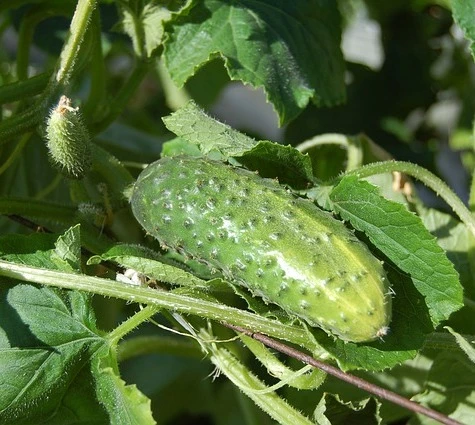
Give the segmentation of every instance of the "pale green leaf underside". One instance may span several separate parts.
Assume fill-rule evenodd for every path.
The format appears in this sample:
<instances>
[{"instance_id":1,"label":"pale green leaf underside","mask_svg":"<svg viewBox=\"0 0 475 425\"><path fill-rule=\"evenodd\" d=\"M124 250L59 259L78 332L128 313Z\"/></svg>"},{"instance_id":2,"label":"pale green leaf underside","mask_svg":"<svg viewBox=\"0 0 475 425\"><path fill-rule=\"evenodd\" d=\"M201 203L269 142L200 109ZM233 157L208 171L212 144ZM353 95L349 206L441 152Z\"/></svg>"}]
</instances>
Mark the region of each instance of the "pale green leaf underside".
<instances>
[{"instance_id":1,"label":"pale green leaf underside","mask_svg":"<svg viewBox=\"0 0 475 425\"><path fill-rule=\"evenodd\" d=\"M170 115L163 118L166 127L176 135L200 147L200 149L205 155L213 151L218 153L225 157L239 156L253 148L259 142L210 117L193 102L189 102L187 105Z\"/></svg>"},{"instance_id":2,"label":"pale green leaf underside","mask_svg":"<svg viewBox=\"0 0 475 425\"><path fill-rule=\"evenodd\" d=\"M438 245L436 240L423 225L419 217L411 213L401 204L386 199L379 195L377 188L364 181L360 181L355 177L348 176L343 178L330 195L335 210L341 215L344 220L348 220L357 230L364 231L374 245L402 270L410 275L417 289L425 298L433 324L437 325L463 306L463 294L458 275L442 248Z\"/></svg>"},{"instance_id":3,"label":"pale green leaf underside","mask_svg":"<svg viewBox=\"0 0 475 425\"><path fill-rule=\"evenodd\" d=\"M221 56L231 79L240 80L255 87L263 87L279 115L281 123L286 123L296 116L311 100L317 104L332 105L343 102L345 96L344 81L344 64L340 46L340 18L336 3L311 0L242 0L230 2L223 0L203 0L174 19L168 29L170 33L165 45L165 62L172 78L180 87L202 65L215 56Z\"/></svg>"},{"instance_id":4,"label":"pale green leaf underside","mask_svg":"<svg viewBox=\"0 0 475 425\"><path fill-rule=\"evenodd\" d=\"M148 3L142 9L125 4L125 2L119 2L119 8L122 16L121 26L123 31L131 38L134 50L137 55L146 58L150 58L156 49L161 45L164 32L163 23L170 18L171 13L168 9Z\"/></svg>"},{"instance_id":5,"label":"pale green leaf underside","mask_svg":"<svg viewBox=\"0 0 475 425\"><path fill-rule=\"evenodd\" d=\"M296 187L306 187L307 183L313 180L311 159L291 146L285 146L267 141L258 141L220 122L209 116L191 100L187 105L168 116L163 118L166 127L180 138L198 146L203 154L227 160L231 157L235 158L243 165L252 170L257 170L261 176L271 178L278 177L280 182Z\"/></svg>"}]
</instances>

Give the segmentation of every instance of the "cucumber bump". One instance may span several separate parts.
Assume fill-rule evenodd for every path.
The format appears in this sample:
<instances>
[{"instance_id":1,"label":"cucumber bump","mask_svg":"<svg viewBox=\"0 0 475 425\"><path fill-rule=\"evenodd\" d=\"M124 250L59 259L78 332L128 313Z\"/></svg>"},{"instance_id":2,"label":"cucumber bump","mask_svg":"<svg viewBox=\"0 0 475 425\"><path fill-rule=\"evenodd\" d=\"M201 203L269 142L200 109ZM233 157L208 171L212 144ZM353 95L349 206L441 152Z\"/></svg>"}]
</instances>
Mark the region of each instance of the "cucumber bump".
<instances>
[{"instance_id":1,"label":"cucumber bump","mask_svg":"<svg viewBox=\"0 0 475 425\"><path fill-rule=\"evenodd\" d=\"M164 158L149 165L139 176L134 186L131 199L133 213L143 228L164 246L181 252L219 270L233 283L248 288L253 294L279 306L287 312L346 341L359 342L370 341L386 335L391 315L391 296L385 273L380 261L342 223L307 200L294 196L273 180L263 179L254 173L211 160L184 157Z\"/></svg>"}]
</instances>

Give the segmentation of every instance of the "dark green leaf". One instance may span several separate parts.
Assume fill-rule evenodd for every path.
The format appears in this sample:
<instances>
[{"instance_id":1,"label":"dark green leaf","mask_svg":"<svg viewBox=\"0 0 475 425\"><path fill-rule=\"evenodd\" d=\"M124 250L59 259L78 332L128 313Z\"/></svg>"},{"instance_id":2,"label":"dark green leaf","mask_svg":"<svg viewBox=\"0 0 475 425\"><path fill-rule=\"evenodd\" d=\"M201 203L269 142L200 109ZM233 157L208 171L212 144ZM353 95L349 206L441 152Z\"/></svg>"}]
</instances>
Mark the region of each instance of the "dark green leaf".
<instances>
[{"instance_id":1,"label":"dark green leaf","mask_svg":"<svg viewBox=\"0 0 475 425\"><path fill-rule=\"evenodd\" d=\"M336 3L304 0L287 1L283 0L243 0L232 2L221 0L205 0L175 17L168 26L169 36L165 43L165 60L173 80L180 86L195 73L196 69L214 57L221 55L231 79L243 81L257 87L263 87L278 113L281 123L286 123L296 116L311 100L320 105L332 105L344 101L344 64L340 47L340 17Z\"/></svg>"},{"instance_id":2,"label":"dark green leaf","mask_svg":"<svg viewBox=\"0 0 475 425\"><path fill-rule=\"evenodd\" d=\"M0 350L3 356L0 365L0 422L13 425L86 423L99 425L105 423L136 424L155 424L151 415L149 403L135 387L127 386L120 380L113 346L96 327L90 297L84 293L73 291L64 291L18 283L5 279L0 279ZM9 260L43 268L69 271L78 267L79 246L79 227L75 226L57 239L55 245L52 235L36 234L29 237L5 236L2 257ZM13 248L18 248L19 253L9 253Z\"/></svg>"},{"instance_id":3,"label":"dark green leaf","mask_svg":"<svg viewBox=\"0 0 475 425\"><path fill-rule=\"evenodd\" d=\"M343 178L330 195L335 210L356 229L365 232L371 242L391 260L399 268L410 275L418 291L424 296L433 324L437 325L463 306L463 294L457 273L442 248L438 245L436 240L423 225L419 217L409 211L401 204L386 199L379 195L377 188L352 176ZM396 297L400 296L396 291Z\"/></svg>"},{"instance_id":4,"label":"dark green leaf","mask_svg":"<svg viewBox=\"0 0 475 425\"><path fill-rule=\"evenodd\" d=\"M272 178L277 177L281 183L288 184L296 189L301 188L305 188L309 182L313 181L312 167L310 159L307 155L304 155L291 146L284 146L268 141L262 141L249 151L236 158L243 165L252 170L258 170L261 176Z\"/></svg>"},{"instance_id":5,"label":"dark green leaf","mask_svg":"<svg viewBox=\"0 0 475 425\"><path fill-rule=\"evenodd\" d=\"M2 281L0 310L0 344L2 355L0 366L0 423L18 424L65 423L72 420L91 421L94 416L90 412L95 410L97 420L106 420L105 412L95 399L94 388L83 377L90 374L88 363L91 355L103 342L93 325L94 320L92 312L88 307L87 296L76 293L65 293L47 288L38 288L31 285L19 285L8 287L6 281ZM95 408L91 409L92 405L84 404L94 400ZM84 298L79 303L72 298ZM82 397L83 401L79 401L76 397ZM81 309L76 307L82 303Z\"/></svg>"}]
</instances>

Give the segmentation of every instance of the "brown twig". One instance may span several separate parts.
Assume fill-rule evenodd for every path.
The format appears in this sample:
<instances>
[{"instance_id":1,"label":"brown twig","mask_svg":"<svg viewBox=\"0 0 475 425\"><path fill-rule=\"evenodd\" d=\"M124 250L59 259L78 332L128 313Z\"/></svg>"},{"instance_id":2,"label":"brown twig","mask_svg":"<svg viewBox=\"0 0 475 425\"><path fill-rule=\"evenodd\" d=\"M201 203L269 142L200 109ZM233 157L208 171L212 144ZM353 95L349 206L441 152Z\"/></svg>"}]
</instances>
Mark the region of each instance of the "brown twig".
<instances>
[{"instance_id":1,"label":"brown twig","mask_svg":"<svg viewBox=\"0 0 475 425\"><path fill-rule=\"evenodd\" d=\"M443 424L448 425L462 425L461 423L443 414L414 402L393 392L378 386L358 377L345 372L333 366L315 359L309 355L260 333L250 331L250 330L226 323L223 323L223 325L236 331L242 333L259 341L265 345L287 355L319 369L343 381L347 382L380 398L391 402L409 410L426 416L438 421Z\"/></svg>"},{"instance_id":2,"label":"brown twig","mask_svg":"<svg viewBox=\"0 0 475 425\"><path fill-rule=\"evenodd\" d=\"M30 220L21 216L14 214L10 214L5 216L8 217L8 218L36 232L51 233L53 233L48 229L42 226L40 226L36 224Z\"/></svg>"}]
</instances>

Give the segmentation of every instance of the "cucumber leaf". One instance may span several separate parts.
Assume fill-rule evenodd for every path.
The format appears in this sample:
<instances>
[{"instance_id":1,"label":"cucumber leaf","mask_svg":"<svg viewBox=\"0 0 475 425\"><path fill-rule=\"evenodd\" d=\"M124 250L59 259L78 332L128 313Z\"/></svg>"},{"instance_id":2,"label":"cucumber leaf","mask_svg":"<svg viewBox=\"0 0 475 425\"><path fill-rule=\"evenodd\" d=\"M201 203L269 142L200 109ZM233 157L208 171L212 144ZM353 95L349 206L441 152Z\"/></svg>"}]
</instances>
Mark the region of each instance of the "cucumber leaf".
<instances>
[{"instance_id":1,"label":"cucumber leaf","mask_svg":"<svg viewBox=\"0 0 475 425\"><path fill-rule=\"evenodd\" d=\"M459 277L453 265L448 259L445 252L437 243L436 238L429 233L418 216L410 212L401 204L383 198L376 187L353 176L348 176L343 178L330 194L334 209L345 220L349 221L354 228L365 233L371 242L399 268L410 275L418 291L423 295L429 311L433 325L436 326L441 322L448 319L451 314L463 307L463 291L459 281ZM400 296L396 291L396 297Z\"/></svg>"},{"instance_id":2,"label":"cucumber leaf","mask_svg":"<svg viewBox=\"0 0 475 425\"><path fill-rule=\"evenodd\" d=\"M438 244L446 251L447 257L451 260L460 276L460 281L464 288L465 296L475 300L475 283L473 277L475 273L475 258L473 254L475 247L475 238L465 225L451 216L433 209L427 209L419 208L419 215L425 226L433 235L437 237Z\"/></svg>"},{"instance_id":3,"label":"cucumber leaf","mask_svg":"<svg viewBox=\"0 0 475 425\"><path fill-rule=\"evenodd\" d=\"M297 116L310 100L319 105L332 106L345 100L344 63L340 45L341 32L340 17L336 3L311 0L295 0L291 2L284 0L241 0L235 3L223 0L203 0L175 15L166 26L168 37L165 43L165 62L172 78L180 87L195 73L198 68L213 58L221 56L231 80L240 80L255 87L263 87L279 115L282 125Z\"/></svg>"},{"instance_id":4,"label":"cucumber leaf","mask_svg":"<svg viewBox=\"0 0 475 425\"><path fill-rule=\"evenodd\" d=\"M272 178L277 177L280 182L284 182L296 189L304 188L308 186L308 182L313 181L313 174L312 165L309 156L299 153L296 149L291 146L284 146L268 141L260 141L254 148L240 156L234 158L248 169L259 171L260 176Z\"/></svg>"},{"instance_id":5,"label":"cucumber leaf","mask_svg":"<svg viewBox=\"0 0 475 425\"><path fill-rule=\"evenodd\" d=\"M310 158L291 146L284 146L268 141L258 141L210 117L192 101L182 108L168 116L163 118L166 127L180 138L198 146L203 154L216 158L227 160L231 158L252 170L256 170L264 177L278 178L283 183L296 187L305 187L307 183L313 181L313 173Z\"/></svg>"},{"instance_id":6,"label":"cucumber leaf","mask_svg":"<svg viewBox=\"0 0 475 425\"><path fill-rule=\"evenodd\" d=\"M90 295L77 291L68 291L19 283L12 279L1 277L0 282L0 351L2 358L0 365L0 422L15 425L30 423L43 424L84 423L93 424L112 423L131 424L153 424L149 400L133 386L126 385L119 376L114 343L108 340L107 336L97 329ZM78 269L78 254L80 249L79 226L75 226L59 237L48 234L35 234L31 236L9 235L2 237L0 242L2 259L51 270L69 271Z\"/></svg>"},{"instance_id":7,"label":"cucumber leaf","mask_svg":"<svg viewBox=\"0 0 475 425\"><path fill-rule=\"evenodd\" d=\"M142 1L132 1L128 2L117 2L121 17L121 30L131 38L135 54L140 57L144 58L150 58L161 44L164 34L163 24L171 18L171 13L167 8L156 5L151 2L142 5Z\"/></svg>"},{"instance_id":8,"label":"cucumber leaf","mask_svg":"<svg viewBox=\"0 0 475 425\"><path fill-rule=\"evenodd\" d=\"M226 159L233 156L240 156L254 147L258 142L252 138L210 117L191 100L183 107L168 116L162 118L166 127L177 136L198 146L203 154L207 155L211 152L216 152Z\"/></svg>"},{"instance_id":9,"label":"cucumber leaf","mask_svg":"<svg viewBox=\"0 0 475 425\"><path fill-rule=\"evenodd\" d=\"M0 291L0 350L2 357L0 364L0 423L19 424L31 423L40 424L65 423L76 420L93 423L107 422L106 410L96 401L91 372L88 363L91 355L101 344L101 337L94 331L92 311L88 307L87 296L76 292L67 293L25 284L14 285L12 281L2 279Z\"/></svg>"}]
</instances>

